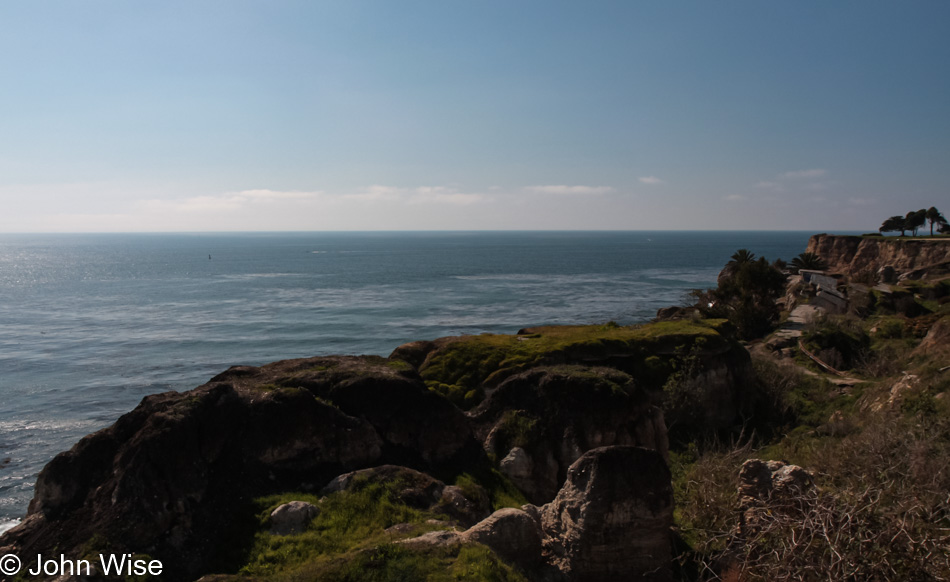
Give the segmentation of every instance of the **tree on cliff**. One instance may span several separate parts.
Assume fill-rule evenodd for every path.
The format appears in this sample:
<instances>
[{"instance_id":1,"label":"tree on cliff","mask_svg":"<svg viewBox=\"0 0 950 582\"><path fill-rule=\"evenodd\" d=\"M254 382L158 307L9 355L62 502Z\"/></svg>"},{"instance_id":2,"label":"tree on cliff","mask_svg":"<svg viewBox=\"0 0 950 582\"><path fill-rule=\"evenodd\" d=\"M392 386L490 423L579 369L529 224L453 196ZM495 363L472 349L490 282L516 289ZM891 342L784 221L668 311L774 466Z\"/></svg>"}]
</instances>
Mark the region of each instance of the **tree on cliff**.
<instances>
[{"instance_id":1,"label":"tree on cliff","mask_svg":"<svg viewBox=\"0 0 950 582\"><path fill-rule=\"evenodd\" d=\"M902 236L904 236L906 230L905 223L906 221L904 216L896 215L885 220L879 228L879 232L883 233L888 232L895 232L900 231Z\"/></svg>"},{"instance_id":2,"label":"tree on cliff","mask_svg":"<svg viewBox=\"0 0 950 582\"><path fill-rule=\"evenodd\" d=\"M905 218L905 229L912 230L913 236L917 236L918 229L924 225L927 219L926 218L927 211L924 209L908 212Z\"/></svg>"},{"instance_id":3,"label":"tree on cliff","mask_svg":"<svg viewBox=\"0 0 950 582\"><path fill-rule=\"evenodd\" d=\"M735 274L736 270L742 266L750 263L755 260L755 254L747 249L740 249L730 257L730 261L725 266L718 276L717 284L721 284L724 279L731 277Z\"/></svg>"},{"instance_id":4,"label":"tree on cliff","mask_svg":"<svg viewBox=\"0 0 950 582\"><path fill-rule=\"evenodd\" d=\"M705 317L726 318L735 325L741 339L751 339L763 335L769 331L779 312L775 302L785 292L785 275L773 266L763 257L753 261L754 255L743 249L736 253L720 275L716 289L695 290L690 293L696 301L695 306Z\"/></svg>"},{"instance_id":5,"label":"tree on cliff","mask_svg":"<svg viewBox=\"0 0 950 582\"><path fill-rule=\"evenodd\" d=\"M930 233L932 237L934 226L936 224L941 228L937 228L940 233L943 226L947 225L947 219L933 206L926 210L925 218L930 222Z\"/></svg>"}]
</instances>

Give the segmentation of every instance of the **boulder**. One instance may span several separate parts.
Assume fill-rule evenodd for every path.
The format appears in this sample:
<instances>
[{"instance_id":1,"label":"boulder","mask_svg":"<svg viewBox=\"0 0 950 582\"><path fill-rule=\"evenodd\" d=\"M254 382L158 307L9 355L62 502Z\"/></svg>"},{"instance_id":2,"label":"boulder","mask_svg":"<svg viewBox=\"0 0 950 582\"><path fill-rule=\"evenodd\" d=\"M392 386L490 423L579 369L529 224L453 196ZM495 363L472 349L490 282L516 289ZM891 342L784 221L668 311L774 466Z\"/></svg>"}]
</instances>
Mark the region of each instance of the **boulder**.
<instances>
[{"instance_id":1,"label":"boulder","mask_svg":"<svg viewBox=\"0 0 950 582\"><path fill-rule=\"evenodd\" d=\"M497 511L462 534L462 540L479 543L486 545L505 561L517 565L523 569L528 570L535 568L540 563L542 550L539 524L531 515L520 509L506 508Z\"/></svg>"},{"instance_id":2,"label":"boulder","mask_svg":"<svg viewBox=\"0 0 950 582\"><path fill-rule=\"evenodd\" d=\"M769 515L773 512L795 515L804 505L803 495L814 486L812 474L801 467L780 461L764 461L757 459L749 459L741 467L738 478L738 487L739 505L742 515L739 530L740 535L749 535L758 528L763 514Z\"/></svg>"},{"instance_id":3,"label":"boulder","mask_svg":"<svg viewBox=\"0 0 950 582\"><path fill-rule=\"evenodd\" d=\"M595 449L586 453L571 466L565 483L555 499L540 510L545 561L555 566L571 580L579 582L603 582L619 580L644 580L661 581L672 580L670 527L673 523L673 495L669 470L663 458L657 451L631 446L612 446Z\"/></svg>"},{"instance_id":4,"label":"boulder","mask_svg":"<svg viewBox=\"0 0 950 582\"><path fill-rule=\"evenodd\" d=\"M292 501L276 507L270 515L270 534L284 536L300 533L306 530L310 522L319 515L320 511L317 506L303 501Z\"/></svg>"},{"instance_id":5,"label":"boulder","mask_svg":"<svg viewBox=\"0 0 950 582\"><path fill-rule=\"evenodd\" d=\"M764 461L757 459L749 459L742 466L739 473L739 488L740 506L746 507L760 503L765 503L774 499L789 499L798 495L811 486L812 478L810 474L799 466L790 464L780 461Z\"/></svg>"}]
</instances>

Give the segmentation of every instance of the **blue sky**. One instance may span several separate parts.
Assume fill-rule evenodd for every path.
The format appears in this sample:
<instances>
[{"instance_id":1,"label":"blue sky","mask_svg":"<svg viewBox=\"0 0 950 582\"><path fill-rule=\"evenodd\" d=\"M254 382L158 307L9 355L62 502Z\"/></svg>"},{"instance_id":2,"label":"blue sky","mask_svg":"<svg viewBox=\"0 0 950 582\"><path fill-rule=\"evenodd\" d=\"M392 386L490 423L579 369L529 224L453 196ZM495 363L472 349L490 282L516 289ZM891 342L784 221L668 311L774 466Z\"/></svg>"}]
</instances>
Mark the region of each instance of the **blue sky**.
<instances>
[{"instance_id":1,"label":"blue sky","mask_svg":"<svg viewBox=\"0 0 950 582\"><path fill-rule=\"evenodd\" d=\"M0 231L418 230L425 229L725 229L874 230L885 217L932 205L950 212L950 2L750 2L358 1L7 1L0 6Z\"/></svg>"}]
</instances>

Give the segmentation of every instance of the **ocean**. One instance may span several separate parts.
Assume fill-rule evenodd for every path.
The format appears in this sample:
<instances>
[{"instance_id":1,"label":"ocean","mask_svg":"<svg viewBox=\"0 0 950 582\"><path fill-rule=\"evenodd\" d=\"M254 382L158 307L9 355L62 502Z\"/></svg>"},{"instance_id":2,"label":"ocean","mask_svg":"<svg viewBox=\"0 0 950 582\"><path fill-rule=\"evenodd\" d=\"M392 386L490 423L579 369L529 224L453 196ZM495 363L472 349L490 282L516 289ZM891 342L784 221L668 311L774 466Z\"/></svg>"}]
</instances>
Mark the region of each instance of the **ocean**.
<instances>
[{"instance_id":1,"label":"ocean","mask_svg":"<svg viewBox=\"0 0 950 582\"><path fill-rule=\"evenodd\" d=\"M748 248L759 256L789 260L805 250L809 232L426 232L31 235L0 234L0 532L24 516L38 471L56 454L71 447L80 437L109 425L150 393L194 388L234 364L257 365L280 359L332 354L387 354L404 342L458 334L509 333L533 325L616 322L626 324L649 321L660 307L682 304L689 289L714 286L718 272L737 249Z\"/></svg>"}]
</instances>

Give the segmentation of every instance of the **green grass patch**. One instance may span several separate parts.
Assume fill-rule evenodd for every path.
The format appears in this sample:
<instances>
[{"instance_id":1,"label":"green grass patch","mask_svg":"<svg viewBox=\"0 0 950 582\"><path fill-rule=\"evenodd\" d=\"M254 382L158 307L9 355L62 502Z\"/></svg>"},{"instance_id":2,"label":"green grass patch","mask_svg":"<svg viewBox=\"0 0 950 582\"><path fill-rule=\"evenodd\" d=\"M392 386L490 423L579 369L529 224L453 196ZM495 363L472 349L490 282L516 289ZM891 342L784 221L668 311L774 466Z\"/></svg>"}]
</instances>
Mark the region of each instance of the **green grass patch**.
<instances>
[{"instance_id":1,"label":"green grass patch","mask_svg":"<svg viewBox=\"0 0 950 582\"><path fill-rule=\"evenodd\" d=\"M311 494L289 493L265 497L255 500L260 528L255 537L254 543L240 572L247 575L279 580L290 579L301 569L324 568L332 569L334 563L354 552L365 550L410 534L391 534L385 529L400 523L416 524L413 535L439 527L425 523L428 519L443 518L439 515L414 509L398 501L397 490L399 483L367 483L357 483L349 490L332 494L321 500ZM277 506L293 500L306 501L318 506L321 511L305 532L296 535L282 536L271 535L268 530L269 515Z\"/></svg>"},{"instance_id":2,"label":"green grass patch","mask_svg":"<svg viewBox=\"0 0 950 582\"><path fill-rule=\"evenodd\" d=\"M525 578L500 560L485 546L475 545L435 548L428 550L411 549L394 542L446 527L426 520L445 520L443 515L411 508L398 500L398 492L402 485L398 481L382 482L355 481L347 490L321 498L307 493L287 493L259 498L254 501L258 529L251 547L238 574L255 579L282 582L305 580L324 580L334 582L368 581L388 582L425 580L507 582L524 582ZM277 506L293 500L306 501L318 506L321 511L304 532L287 536L274 536L269 533L269 515ZM484 484L486 479L477 480L469 473L456 478L456 484L467 494L486 496L477 485ZM509 493L497 474L487 479L492 500L500 500ZM411 523L411 530L402 532L386 531L391 525Z\"/></svg>"}]
</instances>

